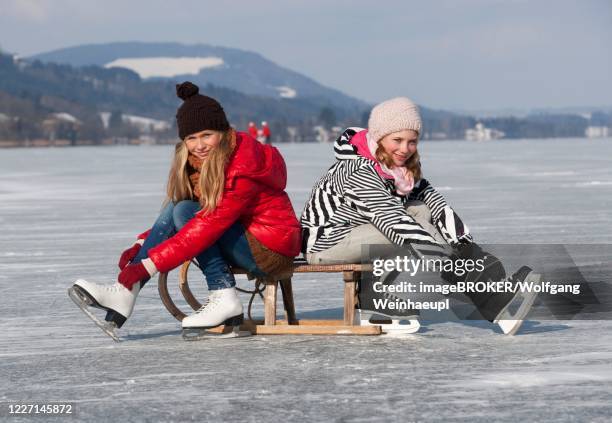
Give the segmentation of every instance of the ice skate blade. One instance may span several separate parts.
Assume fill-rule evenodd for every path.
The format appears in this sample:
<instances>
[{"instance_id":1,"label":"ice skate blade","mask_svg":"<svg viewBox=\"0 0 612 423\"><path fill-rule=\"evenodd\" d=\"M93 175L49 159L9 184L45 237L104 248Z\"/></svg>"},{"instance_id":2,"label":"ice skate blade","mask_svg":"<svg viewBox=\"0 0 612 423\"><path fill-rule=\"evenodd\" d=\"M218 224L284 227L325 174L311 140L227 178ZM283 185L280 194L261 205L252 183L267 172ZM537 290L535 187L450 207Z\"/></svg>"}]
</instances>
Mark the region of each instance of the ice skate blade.
<instances>
[{"instance_id":1,"label":"ice skate blade","mask_svg":"<svg viewBox=\"0 0 612 423\"><path fill-rule=\"evenodd\" d=\"M238 327L234 327L231 332L223 333L217 333L211 332L206 329L196 328L186 328L182 330L182 336L183 340L188 341L196 341L208 339L222 339L239 338L243 338L252 336L252 333L248 331L241 331Z\"/></svg>"},{"instance_id":2,"label":"ice skate blade","mask_svg":"<svg viewBox=\"0 0 612 423\"><path fill-rule=\"evenodd\" d=\"M411 319L408 324L402 324L397 320L392 320L392 323L388 324L380 323L373 323L368 320L361 321L359 326L380 326L383 336L394 337L400 337L404 335L414 334L418 332L420 328L420 324L418 320Z\"/></svg>"},{"instance_id":3,"label":"ice skate blade","mask_svg":"<svg viewBox=\"0 0 612 423\"><path fill-rule=\"evenodd\" d=\"M366 311L358 309L354 320L356 325L363 326L380 326L383 335L389 335L389 337L400 337L404 335L413 334L418 332L420 328L420 323L417 316L411 316L410 318L396 319L387 318L391 321L391 323L385 323L377 321L370 321L376 313ZM409 322L407 323L401 323L403 322Z\"/></svg>"},{"instance_id":4,"label":"ice skate blade","mask_svg":"<svg viewBox=\"0 0 612 423\"><path fill-rule=\"evenodd\" d=\"M91 312L87 307L95 307L95 302L77 286L73 286L68 289L68 295L73 302L82 310L84 314L88 317L106 334L116 342L121 342L116 332L117 328L116 324L114 322L110 322L100 319Z\"/></svg>"},{"instance_id":5,"label":"ice skate blade","mask_svg":"<svg viewBox=\"0 0 612 423\"><path fill-rule=\"evenodd\" d=\"M493 323L498 324L504 334L511 336L515 335L521 327L523 322L533 305L538 294L535 292L518 292L500 313ZM525 279L525 281L537 283L540 282L541 275L531 272ZM514 314L510 310L511 304L520 301L520 305Z\"/></svg>"},{"instance_id":6,"label":"ice skate blade","mask_svg":"<svg viewBox=\"0 0 612 423\"><path fill-rule=\"evenodd\" d=\"M412 334L413 335L414 335L418 332L418 328L417 330L392 330L382 331L382 328L381 330L382 332L380 336L384 338L399 338L397 339L406 338L413 338Z\"/></svg>"}]
</instances>

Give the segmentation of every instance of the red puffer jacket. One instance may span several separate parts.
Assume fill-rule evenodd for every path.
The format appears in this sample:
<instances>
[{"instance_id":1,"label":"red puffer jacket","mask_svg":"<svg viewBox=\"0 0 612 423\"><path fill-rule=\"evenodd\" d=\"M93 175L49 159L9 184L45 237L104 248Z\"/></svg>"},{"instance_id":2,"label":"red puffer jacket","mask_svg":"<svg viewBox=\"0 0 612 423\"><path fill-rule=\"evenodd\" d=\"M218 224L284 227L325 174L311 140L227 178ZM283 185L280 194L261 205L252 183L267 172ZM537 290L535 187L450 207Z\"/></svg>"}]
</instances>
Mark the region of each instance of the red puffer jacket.
<instances>
[{"instance_id":1,"label":"red puffer jacket","mask_svg":"<svg viewBox=\"0 0 612 423\"><path fill-rule=\"evenodd\" d=\"M210 213L199 212L174 236L148 251L148 255L160 272L167 272L175 268L215 243L222 234L236 221L240 221L247 231L269 249L286 256L293 257L299 254L301 241L301 229L288 196L284 190L286 186L287 174L285 162L276 148L261 144L246 133L236 132L236 146L227 165L224 192L216 209Z\"/></svg>"}]
</instances>

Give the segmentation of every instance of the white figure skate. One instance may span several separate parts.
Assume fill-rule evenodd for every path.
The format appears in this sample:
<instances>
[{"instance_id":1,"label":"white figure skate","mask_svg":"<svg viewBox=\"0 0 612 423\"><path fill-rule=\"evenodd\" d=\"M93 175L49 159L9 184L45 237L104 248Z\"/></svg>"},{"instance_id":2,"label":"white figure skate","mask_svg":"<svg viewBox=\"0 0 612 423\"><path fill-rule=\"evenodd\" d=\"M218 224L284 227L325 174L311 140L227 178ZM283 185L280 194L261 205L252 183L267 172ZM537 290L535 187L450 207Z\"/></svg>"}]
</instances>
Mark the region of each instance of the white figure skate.
<instances>
[{"instance_id":1,"label":"white figure skate","mask_svg":"<svg viewBox=\"0 0 612 423\"><path fill-rule=\"evenodd\" d=\"M400 337L404 335L417 333L420 328L420 324L417 316L395 317L389 317L376 312L366 310L356 309L355 318L355 325L364 326L380 326L383 334L390 336L395 336ZM376 316L383 317L379 321ZM387 323L389 321L392 323Z\"/></svg>"},{"instance_id":2,"label":"white figure skate","mask_svg":"<svg viewBox=\"0 0 612 423\"><path fill-rule=\"evenodd\" d=\"M112 285L104 285L93 283L79 278L68 291L68 295L83 312L99 327L109 336L119 343L119 339L116 330L122 326L132 313L135 301L140 289L140 284L138 283L133 286L131 291L118 282ZM89 308L96 308L108 311L104 320L99 319Z\"/></svg>"},{"instance_id":3,"label":"white figure skate","mask_svg":"<svg viewBox=\"0 0 612 423\"><path fill-rule=\"evenodd\" d=\"M538 294L535 292L524 292L518 291L513 298L500 312L494 321L494 323L499 325L504 334L512 336L518 331L527 315L531 309ZM515 281L532 282L537 285L541 280L541 275L535 273L527 266L522 266L512 277Z\"/></svg>"},{"instance_id":4,"label":"white figure skate","mask_svg":"<svg viewBox=\"0 0 612 423\"><path fill-rule=\"evenodd\" d=\"M210 338L230 338L251 336L250 332L240 330L240 326L243 322L243 306L238 297L236 289L234 287L223 289L211 291L206 302L198 311L182 320L183 335L183 339L187 341L193 341ZM231 327L231 331L226 333L214 333L207 330L224 324L227 327Z\"/></svg>"}]
</instances>

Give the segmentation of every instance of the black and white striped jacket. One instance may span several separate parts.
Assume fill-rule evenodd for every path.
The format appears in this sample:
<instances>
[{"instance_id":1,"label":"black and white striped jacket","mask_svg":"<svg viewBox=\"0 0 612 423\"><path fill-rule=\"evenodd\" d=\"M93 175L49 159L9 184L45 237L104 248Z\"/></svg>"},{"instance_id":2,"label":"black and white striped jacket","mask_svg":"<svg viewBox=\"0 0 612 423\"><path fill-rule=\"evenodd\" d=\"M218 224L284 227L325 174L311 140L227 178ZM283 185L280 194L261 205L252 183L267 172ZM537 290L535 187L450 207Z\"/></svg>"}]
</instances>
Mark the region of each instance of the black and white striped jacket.
<instances>
[{"instance_id":1,"label":"black and white striped jacket","mask_svg":"<svg viewBox=\"0 0 612 423\"><path fill-rule=\"evenodd\" d=\"M409 196L401 196L396 193L393 180L384 179L375 171L374 162L358 154L356 148L349 143L352 136L364 129L352 127L345 130L334 144L336 162L314 186L308 201L301 216L301 222L303 239L302 252L312 253L326 250L340 242L353 228L365 224L373 224L394 244L420 243L431 244L436 242L405 210L408 200L421 200L430 208L433 222L450 245L459 242L472 242L468 229L448 205L443 197L424 179L418 180Z\"/></svg>"}]
</instances>

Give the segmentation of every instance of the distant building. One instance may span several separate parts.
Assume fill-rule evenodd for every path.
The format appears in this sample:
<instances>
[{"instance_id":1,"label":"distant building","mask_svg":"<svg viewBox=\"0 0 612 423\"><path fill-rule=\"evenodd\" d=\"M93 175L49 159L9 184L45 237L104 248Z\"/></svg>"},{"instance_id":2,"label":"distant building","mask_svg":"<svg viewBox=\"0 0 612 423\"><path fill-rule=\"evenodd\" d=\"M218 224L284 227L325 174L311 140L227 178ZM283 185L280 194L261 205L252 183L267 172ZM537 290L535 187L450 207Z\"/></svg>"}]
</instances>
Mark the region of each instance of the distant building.
<instances>
[{"instance_id":1,"label":"distant building","mask_svg":"<svg viewBox=\"0 0 612 423\"><path fill-rule=\"evenodd\" d=\"M23 60L20 56L16 55L13 55L12 57L13 63L19 70L23 70L27 67L29 63L25 60Z\"/></svg>"},{"instance_id":2,"label":"distant building","mask_svg":"<svg viewBox=\"0 0 612 423\"><path fill-rule=\"evenodd\" d=\"M136 127L141 131L145 133L150 133L154 132L165 131L171 128L171 123L167 121L149 118L147 117L132 115L123 114L122 117L123 122L127 122L132 125Z\"/></svg>"},{"instance_id":3,"label":"distant building","mask_svg":"<svg viewBox=\"0 0 612 423\"><path fill-rule=\"evenodd\" d=\"M293 143L298 141L298 129L297 127L289 126L286 129L288 137L288 142Z\"/></svg>"},{"instance_id":4,"label":"distant building","mask_svg":"<svg viewBox=\"0 0 612 423\"><path fill-rule=\"evenodd\" d=\"M322 126L314 126L313 129L316 135L315 136L316 141L322 143L329 143L331 140L331 135L329 131Z\"/></svg>"},{"instance_id":5,"label":"distant building","mask_svg":"<svg viewBox=\"0 0 612 423\"><path fill-rule=\"evenodd\" d=\"M585 131L585 136L588 138L599 138L608 137L612 135L609 127L605 126L588 126Z\"/></svg>"},{"instance_id":6,"label":"distant building","mask_svg":"<svg viewBox=\"0 0 612 423\"><path fill-rule=\"evenodd\" d=\"M339 136L342 132L343 128L339 126L333 126L332 128L328 129L320 125L312 127L315 134L315 141L322 143L330 143L335 141Z\"/></svg>"},{"instance_id":7,"label":"distant building","mask_svg":"<svg viewBox=\"0 0 612 423\"><path fill-rule=\"evenodd\" d=\"M57 139L63 139L70 140L73 144L76 140L78 128L82 125L82 122L72 115L68 113L53 113L46 119L42 123L43 134L46 139L53 141Z\"/></svg>"},{"instance_id":8,"label":"distant building","mask_svg":"<svg viewBox=\"0 0 612 423\"><path fill-rule=\"evenodd\" d=\"M81 124L81 123L77 118L70 114L68 113L63 112L59 113L54 113L50 116L55 119L59 121L69 122L75 124Z\"/></svg>"},{"instance_id":9,"label":"distant building","mask_svg":"<svg viewBox=\"0 0 612 423\"><path fill-rule=\"evenodd\" d=\"M167 121L149 118L141 116L122 114L121 117L122 122L127 123L137 128L142 132L148 134L167 130L171 128L171 123ZM100 112L99 115L102 121L104 129L108 129L110 124L111 112Z\"/></svg>"},{"instance_id":10,"label":"distant building","mask_svg":"<svg viewBox=\"0 0 612 423\"><path fill-rule=\"evenodd\" d=\"M465 132L465 139L472 141L488 141L503 138L505 135L505 133L496 129L491 128L487 128L481 123L477 123L473 129L467 129Z\"/></svg>"},{"instance_id":11,"label":"distant building","mask_svg":"<svg viewBox=\"0 0 612 423\"><path fill-rule=\"evenodd\" d=\"M443 140L448 138L448 136L446 132L438 131L440 132L432 132L427 134L427 138L434 140Z\"/></svg>"}]
</instances>

